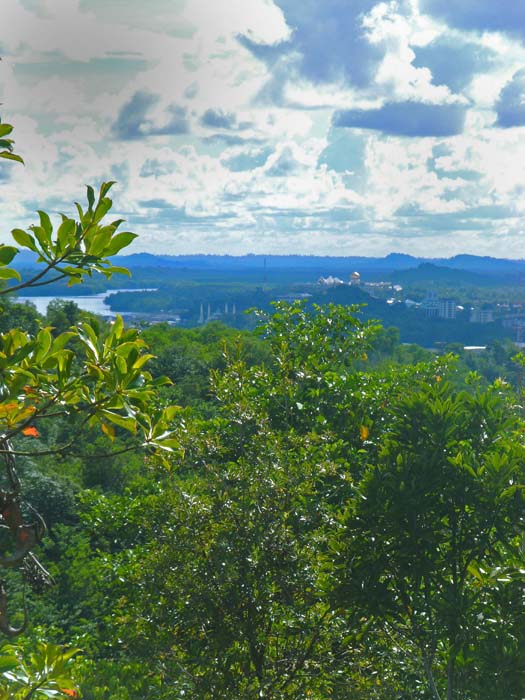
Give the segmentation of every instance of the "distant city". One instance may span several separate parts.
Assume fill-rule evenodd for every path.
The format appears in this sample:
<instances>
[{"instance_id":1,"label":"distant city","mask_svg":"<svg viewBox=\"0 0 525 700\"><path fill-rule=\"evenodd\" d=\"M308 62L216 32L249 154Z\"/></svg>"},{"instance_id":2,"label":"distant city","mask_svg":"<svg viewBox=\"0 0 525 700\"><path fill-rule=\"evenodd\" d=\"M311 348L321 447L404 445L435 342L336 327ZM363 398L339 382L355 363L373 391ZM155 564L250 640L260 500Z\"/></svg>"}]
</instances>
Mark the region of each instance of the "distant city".
<instances>
[{"instance_id":1,"label":"distant city","mask_svg":"<svg viewBox=\"0 0 525 700\"><path fill-rule=\"evenodd\" d=\"M498 259L465 255L447 259L429 260L402 254L391 254L383 258L292 256L160 256L139 254L114 258L115 265L128 267L133 274L123 290L121 275L108 281L93 278L83 288L83 294L99 297L97 311L106 315L125 314L129 323L140 325L158 323L191 327L218 321L240 328L253 327L254 319L245 313L250 307L271 311L271 302L302 300L307 304L328 302L363 305L361 313L365 318L378 319L386 326L398 326L402 342L415 343L428 347L450 343L480 346L497 339L507 339L520 344L525 341L525 261ZM54 284L41 290L48 295L77 299L80 306L84 303L81 297L72 297L70 288ZM24 260L28 275L34 262L29 256Z\"/></svg>"}]
</instances>

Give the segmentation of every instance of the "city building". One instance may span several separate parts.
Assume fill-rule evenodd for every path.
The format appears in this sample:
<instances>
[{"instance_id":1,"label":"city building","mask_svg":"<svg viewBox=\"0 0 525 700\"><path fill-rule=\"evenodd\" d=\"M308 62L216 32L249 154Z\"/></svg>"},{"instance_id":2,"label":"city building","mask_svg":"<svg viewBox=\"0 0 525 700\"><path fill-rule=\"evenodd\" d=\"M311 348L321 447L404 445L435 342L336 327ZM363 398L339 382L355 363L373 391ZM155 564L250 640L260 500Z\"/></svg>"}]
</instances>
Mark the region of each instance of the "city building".
<instances>
[{"instance_id":1,"label":"city building","mask_svg":"<svg viewBox=\"0 0 525 700\"><path fill-rule=\"evenodd\" d=\"M488 307L475 307L471 309L470 316L470 323L479 323L484 324L494 322L493 309Z\"/></svg>"},{"instance_id":2,"label":"city building","mask_svg":"<svg viewBox=\"0 0 525 700\"><path fill-rule=\"evenodd\" d=\"M455 300L448 298L439 299L438 314L439 318L446 319L456 319L456 304Z\"/></svg>"},{"instance_id":3,"label":"city building","mask_svg":"<svg viewBox=\"0 0 525 700\"><path fill-rule=\"evenodd\" d=\"M457 308L455 300L448 298L438 298L436 291L430 291L420 304L420 308L424 310L427 319L438 318L451 320L456 318Z\"/></svg>"},{"instance_id":4,"label":"city building","mask_svg":"<svg viewBox=\"0 0 525 700\"><path fill-rule=\"evenodd\" d=\"M344 281L339 278L338 278L331 275L327 277L320 277L318 281L318 284L329 287L334 286L343 285Z\"/></svg>"},{"instance_id":5,"label":"city building","mask_svg":"<svg viewBox=\"0 0 525 700\"><path fill-rule=\"evenodd\" d=\"M438 317L440 305L439 304L439 299L435 291L430 291L420 304L420 308L424 310L426 318L434 318Z\"/></svg>"}]
</instances>

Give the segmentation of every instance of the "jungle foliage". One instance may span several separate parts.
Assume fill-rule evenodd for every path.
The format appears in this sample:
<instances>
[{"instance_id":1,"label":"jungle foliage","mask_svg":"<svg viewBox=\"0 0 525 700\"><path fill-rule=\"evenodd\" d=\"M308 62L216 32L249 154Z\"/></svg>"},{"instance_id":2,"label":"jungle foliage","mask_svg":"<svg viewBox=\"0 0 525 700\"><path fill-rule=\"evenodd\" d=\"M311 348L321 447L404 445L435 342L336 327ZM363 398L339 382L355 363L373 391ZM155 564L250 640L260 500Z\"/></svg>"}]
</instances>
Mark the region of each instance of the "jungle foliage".
<instances>
[{"instance_id":1,"label":"jungle foliage","mask_svg":"<svg viewBox=\"0 0 525 700\"><path fill-rule=\"evenodd\" d=\"M77 488L77 522L57 525L52 556L60 575L53 596L54 634L84 649L85 657L77 666L83 697L90 698L211 698L230 697L278 699L325 698L431 699L520 698L523 686L523 437L525 426L515 390L503 378L490 383L449 355L408 364L385 358L383 330L359 319L359 308L327 306L308 313L302 305L279 304L272 316L262 316L256 343L265 351L243 351L243 340L256 341L249 333L232 343L229 330L215 325L198 352L194 347L196 331L177 331L161 325L148 334L162 357L173 340L173 355L184 352L179 343L186 333L186 352L212 357L209 395L181 411L174 429L180 449L162 463L150 458L127 474L125 484ZM222 343L221 365L213 357ZM380 363L372 361L381 346Z\"/></svg>"},{"instance_id":2,"label":"jungle foliage","mask_svg":"<svg viewBox=\"0 0 525 700\"><path fill-rule=\"evenodd\" d=\"M257 332L238 332L215 322L189 331L161 325L142 331L104 323L69 306L53 305L44 320L28 307L19 323L15 305L6 299L0 319L0 430L17 460L25 496L44 516L50 530L37 553L56 584L30 600L30 624L21 642L4 644L0 658L0 698L82 697L88 700L184 699L311 700L518 700L523 697L525 644L523 540L524 434L521 376L523 358L502 345L492 347L486 361L429 354L419 348L401 346L396 332L364 320L359 306L276 304L271 313L259 313ZM13 234L17 245L37 252L44 270L31 284L44 284L46 273L76 282L95 272L110 275L116 272L109 259L133 234L117 232L122 222L102 223L110 207L107 182L97 195L89 188L87 208L78 207L75 220L64 216L57 229L42 211L37 226ZM23 286L11 264L19 251L14 245L0 247L1 276ZM14 571L5 573L12 609L23 609L23 587Z\"/></svg>"}]
</instances>

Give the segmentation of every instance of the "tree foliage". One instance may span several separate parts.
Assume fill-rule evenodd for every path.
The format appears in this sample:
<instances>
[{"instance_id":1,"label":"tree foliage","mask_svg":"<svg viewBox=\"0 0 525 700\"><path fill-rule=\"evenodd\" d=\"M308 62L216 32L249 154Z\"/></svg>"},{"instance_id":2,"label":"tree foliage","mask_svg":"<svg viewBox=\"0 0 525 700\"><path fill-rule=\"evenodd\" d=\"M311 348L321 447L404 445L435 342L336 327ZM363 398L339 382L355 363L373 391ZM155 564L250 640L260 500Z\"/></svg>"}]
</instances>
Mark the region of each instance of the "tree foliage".
<instances>
[{"instance_id":1,"label":"tree foliage","mask_svg":"<svg viewBox=\"0 0 525 700\"><path fill-rule=\"evenodd\" d=\"M0 492L2 536L9 535L12 541L6 542L3 536L1 566L20 571L35 588L50 581L50 576L30 550L40 542L44 533L44 522L34 508L25 504L21 484L15 469L16 456L74 453L82 433L97 425L111 441L115 441L117 431L126 431L133 436L121 452L143 447L172 450L170 424L177 409L163 406L157 392L168 380L153 377L144 367L151 357L137 331L125 329L121 317L111 327L104 333L92 319L61 330L43 326L37 329L6 323L0 335L0 452L5 462L5 485ZM23 289L40 287L64 278L72 285L95 273L101 273L107 278L127 270L113 266L108 258L131 243L136 234L118 231L123 220L105 222L112 204L108 194L114 182L102 183L97 197L93 188L87 187L87 207L76 204L78 219L62 214L57 226L43 210L38 212L39 222L27 230L13 229L12 235L15 245L0 244L0 280L15 280L15 285L0 288L0 295L10 295ZM16 649L3 654L0 661L4 684L0 680L0 692L4 698L62 697L76 694L67 671L68 661L74 654L53 645L39 643L28 658L20 659ZM72 419L76 426L66 440L47 449L21 448L21 438L39 438L41 427L64 418ZM39 272L24 281L12 264L21 248L34 252L42 268ZM3 579L0 583L0 629L11 637L27 628L27 613L24 588L25 621L19 630L10 625L7 590ZM7 138L13 128L7 124L0 124L0 158L23 162L13 151L13 141ZM3 312L14 310L7 302Z\"/></svg>"},{"instance_id":2,"label":"tree foliage","mask_svg":"<svg viewBox=\"0 0 525 700\"><path fill-rule=\"evenodd\" d=\"M144 697L234 697L279 699L324 698L432 699L445 698L519 698L523 621L518 611L522 593L521 558L523 463L523 423L510 390L502 381L486 389L475 383L456 387L454 360L447 357L410 366L369 370L365 356L378 330L358 320L357 309L329 306L310 314L300 305L279 305L274 316L264 318L260 333L270 350L262 363L246 364L240 349L231 348L225 367L212 373L212 391L219 411L209 420L187 413L176 434L184 450L157 473L158 483L141 482L119 496L94 497L86 518L96 517L98 557L82 560L89 573L93 605L99 588L112 591L103 608L109 655L122 655L128 665L154 657L140 688Z\"/></svg>"}]
</instances>

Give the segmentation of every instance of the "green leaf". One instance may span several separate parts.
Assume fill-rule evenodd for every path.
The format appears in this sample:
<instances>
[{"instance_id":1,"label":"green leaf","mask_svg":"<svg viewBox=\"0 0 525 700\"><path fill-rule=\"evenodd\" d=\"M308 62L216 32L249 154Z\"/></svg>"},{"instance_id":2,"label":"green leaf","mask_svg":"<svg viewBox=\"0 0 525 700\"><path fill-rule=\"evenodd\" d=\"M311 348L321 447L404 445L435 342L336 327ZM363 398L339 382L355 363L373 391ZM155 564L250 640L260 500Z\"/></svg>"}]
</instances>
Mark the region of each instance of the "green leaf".
<instances>
[{"instance_id":1,"label":"green leaf","mask_svg":"<svg viewBox=\"0 0 525 700\"><path fill-rule=\"evenodd\" d=\"M77 336L76 332L71 331L67 331L62 333L55 338L53 342L52 349L51 349L53 353L58 352L64 348L71 339Z\"/></svg>"},{"instance_id":2,"label":"green leaf","mask_svg":"<svg viewBox=\"0 0 525 700\"><path fill-rule=\"evenodd\" d=\"M50 239L47 235L43 227L39 226L31 226L30 229L37 239L43 251L49 251L50 245Z\"/></svg>"},{"instance_id":3,"label":"green leaf","mask_svg":"<svg viewBox=\"0 0 525 700\"><path fill-rule=\"evenodd\" d=\"M86 323L81 326L78 331L78 334L81 340L91 352L94 358L98 359L99 355L99 351L97 345L97 338L95 333L93 329L90 325Z\"/></svg>"},{"instance_id":4,"label":"green leaf","mask_svg":"<svg viewBox=\"0 0 525 700\"><path fill-rule=\"evenodd\" d=\"M27 233L27 232L20 229L13 229L11 233L15 241L21 246L25 248L38 252L38 249L35 242L34 237Z\"/></svg>"},{"instance_id":5,"label":"green leaf","mask_svg":"<svg viewBox=\"0 0 525 700\"><path fill-rule=\"evenodd\" d=\"M159 437L151 441L154 445L164 450L169 451L181 450L181 445L180 441L176 439L170 438L163 439L160 435Z\"/></svg>"},{"instance_id":6,"label":"green leaf","mask_svg":"<svg viewBox=\"0 0 525 700\"><path fill-rule=\"evenodd\" d=\"M121 376L125 376L127 373L127 365L126 360L122 357L117 355L115 358L115 363L118 371Z\"/></svg>"},{"instance_id":7,"label":"green leaf","mask_svg":"<svg viewBox=\"0 0 525 700\"><path fill-rule=\"evenodd\" d=\"M107 193L113 186L117 182L115 181L107 181L109 182L105 182L101 185L100 192L100 198L104 198Z\"/></svg>"},{"instance_id":8,"label":"green leaf","mask_svg":"<svg viewBox=\"0 0 525 700\"><path fill-rule=\"evenodd\" d=\"M117 315L112 328L112 334L115 338L120 339L124 331L124 324L123 319L121 315Z\"/></svg>"},{"instance_id":9,"label":"green leaf","mask_svg":"<svg viewBox=\"0 0 525 700\"><path fill-rule=\"evenodd\" d=\"M42 228L43 228L48 239L50 241L51 236L53 228L50 218L46 212L38 210L40 220L40 224Z\"/></svg>"},{"instance_id":10,"label":"green leaf","mask_svg":"<svg viewBox=\"0 0 525 700\"><path fill-rule=\"evenodd\" d=\"M76 276L72 275L69 279L67 284L69 288L70 287L82 283L82 278L80 275Z\"/></svg>"},{"instance_id":11,"label":"green leaf","mask_svg":"<svg viewBox=\"0 0 525 700\"><path fill-rule=\"evenodd\" d=\"M19 666L19 662L15 655L6 655L2 654L0 657L0 673L4 673L15 669Z\"/></svg>"},{"instance_id":12,"label":"green leaf","mask_svg":"<svg viewBox=\"0 0 525 700\"><path fill-rule=\"evenodd\" d=\"M163 413L163 417L164 419L169 421L173 420L174 417L183 410L181 406L175 405L171 405L164 409Z\"/></svg>"},{"instance_id":13,"label":"green leaf","mask_svg":"<svg viewBox=\"0 0 525 700\"><path fill-rule=\"evenodd\" d=\"M51 334L47 328L42 328L39 332L36 339L38 344L37 349L35 354L35 358L38 362L42 362L49 352L52 344L52 338Z\"/></svg>"},{"instance_id":14,"label":"green leaf","mask_svg":"<svg viewBox=\"0 0 525 700\"><path fill-rule=\"evenodd\" d=\"M105 272L111 274L109 275L116 274L123 274L131 278L131 274L130 270L124 267L110 265L108 268L106 268Z\"/></svg>"},{"instance_id":15,"label":"green leaf","mask_svg":"<svg viewBox=\"0 0 525 700\"><path fill-rule=\"evenodd\" d=\"M66 219L60 226L57 232L57 240L59 248L63 253L74 241L74 234L76 230L76 222L72 219Z\"/></svg>"},{"instance_id":16,"label":"green leaf","mask_svg":"<svg viewBox=\"0 0 525 700\"><path fill-rule=\"evenodd\" d=\"M8 152L9 151L3 151L1 152L0 153L0 157L6 159L16 161L21 163L24 164L22 157L16 154Z\"/></svg>"},{"instance_id":17,"label":"green leaf","mask_svg":"<svg viewBox=\"0 0 525 700\"><path fill-rule=\"evenodd\" d=\"M107 410L104 410L100 413L108 420L116 425L125 429L132 433L136 433L137 425L137 421L133 418L128 416L124 416Z\"/></svg>"},{"instance_id":18,"label":"green leaf","mask_svg":"<svg viewBox=\"0 0 525 700\"><path fill-rule=\"evenodd\" d=\"M116 349L116 353L124 357L128 357L133 351L135 353L134 357L137 358L138 350L139 346L136 340L131 340L133 341L124 342L118 345Z\"/></svg>"},{"instance_id":19,"label":"green leaf","mask_svg":"<svg viewBox=\"0 0 525 700\"><path fill-rule=\"evenodd\" d=\"M90 255L98 256L104 253L104 252L114 233L114 228L111 226L107 226L99 229L96 234L90 239L87 251Z\"/></svg>"},{"instance_id":20,"label":"green leaf","mask_svg":"<svg viewBox=\"0 0 525 700\"><path fill-rule=\"evenodd\" d=\"M3 280L11 279L15 279L19 281L21 281L21 277L19 273L15 270L11 268L0 268L0 279L5 279Z\"/></svg>"},{"instance_id":21,"label":"green leaf","mask_svg":"<svg viewBox=\"0 0 525 700\"><path fill-rule=\"evenodd\" d=\"M104 197L99 202L96 208L95 213L95 221L99 222L112 207L112 200L108 198Z\"/></svg>"},{"instance_id":22,"label":"green leaf","mask_svg":"<svg viewBox=\"0 0 525 700\"><path fill-rule=\"evenodd\" d=\"M150 354L145 354L138 357L138 358L133 364L133 369L136 370L140 369L148 362L155 357L154 355Z\"/></svg>"},{"instance_id":23,"label":"green leaf","mask_svg":"<svg viewBox=\"0 0 525 700\"><path fill-rule=\"evenodd\" d=\"M89 186L87 186L87 198L89 207L89 211L92 211L95 201L95 195L93 187Z\"/></svg>"},{"instance_id":24,"label":"green leaf","mask_svg":"<svg viewBox=\"0 0 525 700\"><path fill-rule=\"evenodd\" d=\"M13 131L13 127L11 125L7 124L0 124L0 137L3 137L8 135Z\"/></svg>"},{"instance_id":25,"label":"green leaf","mask_svg":"<svg viewBox=\"0 0 525 700\"><path fill-rule=\"evenodd\" d=\"M103 253L107 256L111 256L116 254L122 249L130 245L131 243L137 236L136 234L129 232L120 232L113 237Z\"/></svg>"},{"instance_id":26,"label":"green leaf","mask_svg":"<svg viewBox=\"0 0 525 700\"><path fill-rule=\"evenodd\" d=\"M101 424L101 428L104 434L105 434L109 437L111 441L115 441L115 430L113 426L107 423L102 422Z\"/></svg>"},{"instance_id":27,"label":"green leaf","mask_svg":"<svg viewBox=\"0 0 525 700\"><path fill-rule=\"evenodd\" d=\"M5 245L0 245L0 265L5 265L9 264L19 251L16 247Z\"/></svg>"}]
</instances>

